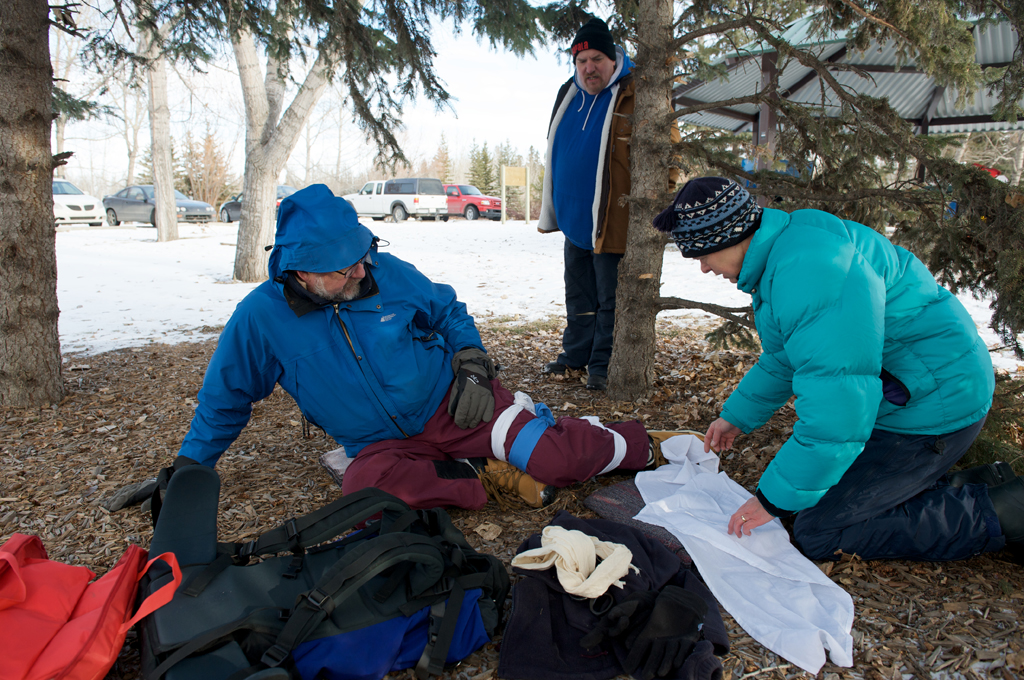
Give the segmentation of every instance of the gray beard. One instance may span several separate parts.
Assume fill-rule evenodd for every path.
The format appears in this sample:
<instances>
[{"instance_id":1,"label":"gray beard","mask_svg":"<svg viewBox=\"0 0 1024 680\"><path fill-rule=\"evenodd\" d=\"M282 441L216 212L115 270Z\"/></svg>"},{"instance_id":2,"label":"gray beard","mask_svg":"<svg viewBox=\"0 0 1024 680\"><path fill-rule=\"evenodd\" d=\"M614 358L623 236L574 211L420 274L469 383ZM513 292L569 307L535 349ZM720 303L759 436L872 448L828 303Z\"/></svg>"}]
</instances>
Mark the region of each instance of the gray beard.
<instances>
[{"instance_id":1,"label":"gray beard","mask_svg":"<svg viewBox=\"0 0 1024 680\"><path fill-rule=\"evenodd\" d=\"M345 292L345 288L338 292L332 295L327 292L323 284L322 278L318 276L314 280L312 287L313 292L320 297L331 302L345 302L353 300L359 293L358 285L354 291L350 293Z\"/></svg>"}]
</instances>

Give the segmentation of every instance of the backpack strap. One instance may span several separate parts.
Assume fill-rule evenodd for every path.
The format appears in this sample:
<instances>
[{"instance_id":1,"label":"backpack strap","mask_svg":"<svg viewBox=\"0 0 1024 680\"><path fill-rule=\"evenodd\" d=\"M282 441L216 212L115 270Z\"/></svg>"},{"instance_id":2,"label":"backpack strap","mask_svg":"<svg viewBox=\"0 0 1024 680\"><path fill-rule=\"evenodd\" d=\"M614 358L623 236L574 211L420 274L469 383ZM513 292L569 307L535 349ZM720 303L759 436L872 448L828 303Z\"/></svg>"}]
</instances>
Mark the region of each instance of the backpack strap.
<instances>
[{"instance_id":1,"label":"backpack strap","mask_svg":"<svg viewBox=\"0 0 1024 680\"><path fill-rule=\"evenodd\" d=\"M256 609L246 616L227 623L219 627L206 631L186 642L176 649L146 676L145 680L158 680L175 665L189 656L210 646L219 640L228 638L234 633L240 630L259 630L266 627L259 624L269 613L273 613L276 619L288 611L278 608L267 607Z\"/></svg>"},{"instance_id":2,"label":"backpack strap","mask_svg":"<svg viewBox=\"0 0 1024 680\"><path fill-rule=\"evenodd\" d=\"M443 578L446 560L433 541L424 537L405 533L401 534L386 534L355 548L324 573L315 587L298 598L297 603L275 642L260 659L268 667L276 667L285 661L295 647L306 639L321 622L333 612L335 608L353 594L364 584L381 572L394 566L410 561L432 566L437 573L438 581Z\"/></svg>"},{"instance_id":3,"label":"backpack strap","mask_svg":"<svg viewBox=\"0 0 1024 680\"><path fill-rule=\"evenodd\" d=\"M291 518L277 528L269 531L246 543L219 543L217 548L218 556L206 568L193 572L180 591L185 595L196 597L226 568L233 565L244 565L253 557L280 553L288 549L296 555L285 576L294 578L301 568L301 560L306 548L331 539L379 513L386 511L409 512L408 505L390 494L375 488L370 487L345 496L318 510L298 518Z\"/></svg>"},{"instance_id":4,"label":"backpack strap","mask_svg":"<svg viewBox=\"0 0 1024 680\"><path fill-rule=\"evenodd\" d=\"M429 629L427 643L415 669L415 673L419 680L426 680L431 675L441 675L444 670L444 665L457 628L458 619L466 592L459 583L455 582L448 599L432 605L429 614Z\"/></svg>"}]
</instances>

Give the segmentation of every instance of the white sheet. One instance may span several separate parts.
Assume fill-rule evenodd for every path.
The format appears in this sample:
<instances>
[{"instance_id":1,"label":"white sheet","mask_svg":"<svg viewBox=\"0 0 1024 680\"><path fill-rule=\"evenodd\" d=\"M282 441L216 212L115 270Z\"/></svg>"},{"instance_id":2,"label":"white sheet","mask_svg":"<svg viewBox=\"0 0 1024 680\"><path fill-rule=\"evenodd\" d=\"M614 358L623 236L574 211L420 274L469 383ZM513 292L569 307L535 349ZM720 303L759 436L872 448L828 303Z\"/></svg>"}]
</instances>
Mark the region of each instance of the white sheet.
<instances>
[{"instance_id":1,"label":"white sheet","mask_svg":"<svg viewBox=\"0 0 1024 680\"><path fill-rule=\"evenodd\" d=\"M728 517L752 495L719 471L716 454L703 452L703 442L691 435L681 435L664 441L662 451L671 464L637 475L636 484L647 505L635 519L665 527L680 540L716 598L746 632L763 645L811 674L816 674L825 662L825 650L829 651L833 664L845 667L853 666L851 628L854 614L852 598L795 549L778 519L755 529L750 536L739 538L727 534Z\"/></svg>"}]
</instances>

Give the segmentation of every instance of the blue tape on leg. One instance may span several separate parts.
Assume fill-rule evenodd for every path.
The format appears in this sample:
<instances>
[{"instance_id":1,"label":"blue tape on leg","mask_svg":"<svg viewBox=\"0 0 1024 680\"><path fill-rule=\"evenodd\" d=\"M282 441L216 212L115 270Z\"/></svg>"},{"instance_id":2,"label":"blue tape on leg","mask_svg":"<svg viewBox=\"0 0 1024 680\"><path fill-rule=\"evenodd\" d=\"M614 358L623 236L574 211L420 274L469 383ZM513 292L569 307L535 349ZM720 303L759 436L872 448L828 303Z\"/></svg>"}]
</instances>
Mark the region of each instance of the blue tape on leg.
<instances>
[{"instance_id":1,"label":"blue tape on leg","mask_svg":"<svg viewBox=\"0 0 1024 680\"><path fill-rule=\"evenodd\" d=\"M545 404L539 403L535 405L537 417L522 428L514 441L508 456L508 462L517 468L525 472L530 459L537 443L547 428L554 425L555 421L551 411Z\"/></svg>"}]
</instances>

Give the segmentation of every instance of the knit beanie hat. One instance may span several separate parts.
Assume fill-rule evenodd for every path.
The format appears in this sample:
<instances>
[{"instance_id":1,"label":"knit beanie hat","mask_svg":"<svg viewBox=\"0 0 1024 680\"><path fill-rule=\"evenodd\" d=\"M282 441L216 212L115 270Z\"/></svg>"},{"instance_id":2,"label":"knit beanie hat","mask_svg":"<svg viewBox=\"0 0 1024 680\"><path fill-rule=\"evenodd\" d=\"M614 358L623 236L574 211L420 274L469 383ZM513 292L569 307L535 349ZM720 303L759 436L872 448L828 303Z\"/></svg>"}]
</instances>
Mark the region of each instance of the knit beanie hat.
<instances>
[{"instance_id":1,"label":"knit beanie hat","mask_svg":"<svg viewBox=\"0 0 1024 680\"><path fill-rule=\"evenodd\" d=\"M571 44L571 52L574 65L578 53L588 49L595 49L605 54L614 62L616 58L615 45L606 22L598 18L592 18L578 30Z\"/></svg>"},{"instance_id":2,"label":"knit beanie hat","mask_svg":"<svg viewBox=\"0 0 1024 680\"><path fill-rule=\"evenodd\" d=\"M679 191L672 204L658 215L653 221L653 226L661 232L670 232L683 257L695 258L722 250L738 243L753 234L760 225L762 210L751 195L734 181L719 177L705 177L691 180Z\"/></svg>"}]
</instances>

